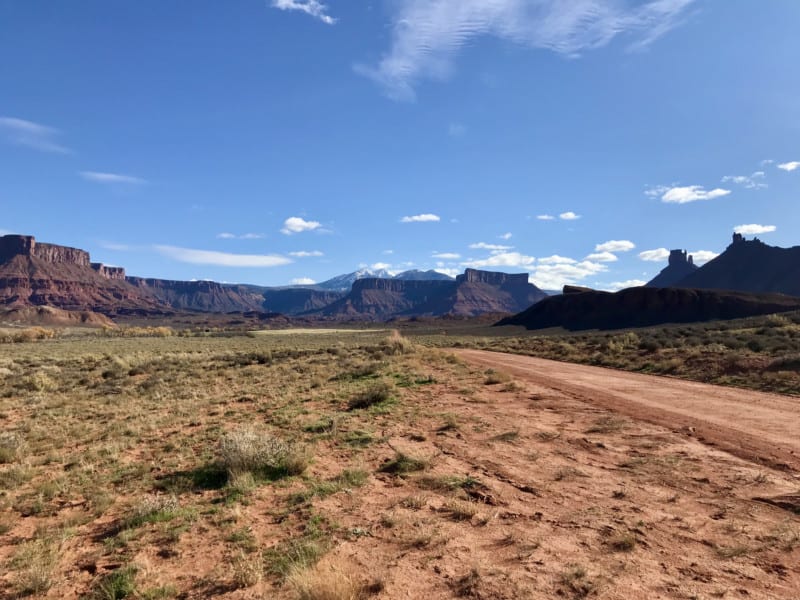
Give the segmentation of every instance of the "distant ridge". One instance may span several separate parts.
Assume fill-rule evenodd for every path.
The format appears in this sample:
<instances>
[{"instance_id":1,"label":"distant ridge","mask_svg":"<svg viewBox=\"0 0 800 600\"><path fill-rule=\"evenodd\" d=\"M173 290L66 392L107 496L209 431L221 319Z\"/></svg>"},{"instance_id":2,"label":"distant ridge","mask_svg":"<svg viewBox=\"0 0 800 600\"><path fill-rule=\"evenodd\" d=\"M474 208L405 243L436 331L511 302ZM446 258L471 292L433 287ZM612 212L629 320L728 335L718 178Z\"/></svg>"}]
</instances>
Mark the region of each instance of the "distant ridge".
<instances>
[{"instance_id":1,"label":"distant ridge","mask_svg":"<svg viewBox=\"0 0 800 600\"><path fill-rule=\"evenodd\" d=\"M620 329L672 323L684 323L722 319L731 319L796 310L800 309L800 298L777 294L759 294L725 291L670 288L634 287L614 293L574 288L566 291L563 295L546 298L521 313L499 321L496 325L521 325L528 329L542 329L560 327L568 330L607 329Z\"/></svg>"},{"instance_id":2,"label":"distant ridge","mask_svg":"<svg viewBox=\"0 0 800 600\"><path fill-rule=\"evenodd\" d=\"M407 271L394 276L386 270L371 271L366 269L334 278L320 285L272 288L241 284L224 284L212 281L182 281L127 276L124 269L92 262L88 253L79 249L37 242L32 236L0 235L0 309L46 306L71 311L89 311L113 317L120 316L173 315L178 312L233 313L275 313L312 318L360 320L383 320L400 317L453 315L458 316L517 312L547 295L528 281L528 274L513 275L468 269L456 279L434 271Z\"/></svg>"},{"instance_id":3,"label":"distant ridge","mask_svg":"<svg viewBox=\"0 0 800 600\"><path fill-rule=\"evenodd\" d=\"M675 283L676 287L778 293L800 296L800 247L781 248L768 245L757 239L747 240L739 233L733 235L733 240L723 253L700 268L684 277Z\"/></svg>"},{"instance_id":4,"label":"distant ridge","mask_svg":"<svg viewBox=\"0 0 800 600\"><path fill-rule=\"evenodd\" d=\"M689 275L698 270L698 267L694 264L692 255L687 256L686 250L671 250L668 260L668 265L652 280L646 284L646 287L653 287L657 288L672 287Z\"/></svg>"}]
</instances>

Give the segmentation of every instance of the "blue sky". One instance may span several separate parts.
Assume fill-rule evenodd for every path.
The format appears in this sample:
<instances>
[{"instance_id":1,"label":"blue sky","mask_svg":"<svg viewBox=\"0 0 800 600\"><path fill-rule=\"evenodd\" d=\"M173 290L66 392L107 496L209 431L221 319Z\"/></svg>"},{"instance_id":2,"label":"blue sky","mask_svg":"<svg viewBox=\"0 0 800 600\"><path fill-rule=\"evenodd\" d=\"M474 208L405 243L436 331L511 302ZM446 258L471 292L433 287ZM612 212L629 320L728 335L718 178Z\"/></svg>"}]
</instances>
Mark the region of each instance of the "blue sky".
<instances>
[{"instance_id":1,"label":"blue sky","mask_svg":"<svg viewBox=\"0 0 800 600\"><path fill-rule=\"evenodd\" d=\"M176 279L210 279L270 285L322 280L364 265L461 271L467 266L531 274L532 281L547 289L572 282L609 289L649 279L665 265L665 248L686 248L702 259L724 250L735 227L781 247L800 243L800 67L800 2L737 0L368 0L108 1L0 0L0 231L31 234L40 240L86 248L97 261L125 266L129 274Z\"/></svg>"}]
</instances>

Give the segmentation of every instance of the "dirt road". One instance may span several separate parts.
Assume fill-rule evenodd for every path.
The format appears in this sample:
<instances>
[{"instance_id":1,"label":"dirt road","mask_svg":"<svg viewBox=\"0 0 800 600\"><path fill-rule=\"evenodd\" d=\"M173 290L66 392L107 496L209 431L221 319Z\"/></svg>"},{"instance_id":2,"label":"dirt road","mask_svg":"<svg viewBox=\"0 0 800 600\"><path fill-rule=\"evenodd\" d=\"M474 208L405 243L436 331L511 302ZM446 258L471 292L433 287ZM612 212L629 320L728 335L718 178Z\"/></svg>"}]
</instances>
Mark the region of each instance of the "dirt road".
<instances>
[{"instance_id":1,"label":"dirt road","mask_svg":"<svg viewBox=\"0 0 800 600\"><path fill-rule=\"evenodd\" d=\"M800 399L791 397L627 372L516 355L476 350L455 350L456 354L471 363L506 371L527 382L560 392L577 400L612 410L636 419L671 428L695 437L700 441L746 459L773 467L800 473Z\"/></svg>"}]
</instances>

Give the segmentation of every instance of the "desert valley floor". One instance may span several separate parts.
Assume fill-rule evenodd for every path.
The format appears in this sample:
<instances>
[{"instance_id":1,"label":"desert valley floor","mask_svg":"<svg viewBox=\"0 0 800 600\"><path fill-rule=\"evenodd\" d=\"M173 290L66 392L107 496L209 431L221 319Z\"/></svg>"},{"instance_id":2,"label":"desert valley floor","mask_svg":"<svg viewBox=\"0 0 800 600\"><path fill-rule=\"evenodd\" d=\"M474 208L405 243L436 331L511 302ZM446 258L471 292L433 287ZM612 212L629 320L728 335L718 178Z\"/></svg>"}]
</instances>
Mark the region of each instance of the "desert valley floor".
<instances>
[{"instance_id":1,"label":"desert valley floor","mask_svg":"<svg viewBox=\"0 0 800 600\"><path fill-rule=\"evenodd\" d=\"M800 596L799 405L794 398L523 357L427 347L386 331L300 335L289 332L279 336L79 338L0 345L0 565L0 596L64 598L528 598L796 599ZM247 463L248 444L278 457L263 464Z\"/></svg>"}]
</instances>

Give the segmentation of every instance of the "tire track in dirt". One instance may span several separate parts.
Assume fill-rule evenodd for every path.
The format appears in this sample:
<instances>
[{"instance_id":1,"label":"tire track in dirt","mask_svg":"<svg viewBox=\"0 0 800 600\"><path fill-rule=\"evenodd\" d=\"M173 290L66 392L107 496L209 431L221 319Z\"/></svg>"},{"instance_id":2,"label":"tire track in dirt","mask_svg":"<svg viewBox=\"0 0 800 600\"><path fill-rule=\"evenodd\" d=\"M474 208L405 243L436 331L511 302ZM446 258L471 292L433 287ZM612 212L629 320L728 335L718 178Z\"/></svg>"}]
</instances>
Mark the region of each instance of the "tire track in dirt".
<instances>
[{"instance_id":1,"label":"tire track in dirt","mask_svg":"<svg viewBox=\"0 0 800 600\"><path fill-rule=\"evenodd\" d=\"M525 381L557 391L579 401L611 410L639 420L659 425L691 435L701 442L745 459L777 469L800 473L800 399L792 397L662 377L497 352L453 348L454 353L471 364L504 370Z\"/></svg>"}]
</instances>

